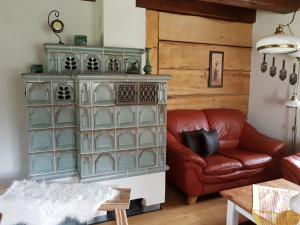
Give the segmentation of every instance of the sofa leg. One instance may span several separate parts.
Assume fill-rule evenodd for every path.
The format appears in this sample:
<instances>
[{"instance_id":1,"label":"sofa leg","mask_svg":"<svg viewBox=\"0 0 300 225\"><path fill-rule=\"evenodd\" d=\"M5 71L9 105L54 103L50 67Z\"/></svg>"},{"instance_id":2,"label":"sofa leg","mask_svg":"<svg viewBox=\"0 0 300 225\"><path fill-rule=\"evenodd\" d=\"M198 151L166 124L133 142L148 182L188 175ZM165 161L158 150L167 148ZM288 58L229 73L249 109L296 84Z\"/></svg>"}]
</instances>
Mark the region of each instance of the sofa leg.
<instances>
[{"instance_id":1,"label":"sofa leg","mask_svg":"<svg viewBox=\"0 0 300 225\"><path fill-rule=\"evenodd\" d=\"M198 197L192 197L188 196L187 200L187 204L190 205L195 205Z\"/></svg>"}]
</instances>

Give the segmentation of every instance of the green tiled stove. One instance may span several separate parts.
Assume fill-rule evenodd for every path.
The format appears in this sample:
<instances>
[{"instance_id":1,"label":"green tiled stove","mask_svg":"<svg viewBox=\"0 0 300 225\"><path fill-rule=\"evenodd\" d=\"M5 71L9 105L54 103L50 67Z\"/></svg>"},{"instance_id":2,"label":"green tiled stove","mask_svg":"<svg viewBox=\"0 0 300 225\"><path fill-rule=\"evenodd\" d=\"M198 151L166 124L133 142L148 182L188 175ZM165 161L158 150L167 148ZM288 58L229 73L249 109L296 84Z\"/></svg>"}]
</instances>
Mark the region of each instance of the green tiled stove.
<instances>
[{"instance_id":1,"label":"green tiled stove","mask_svg":"<svg viewBox=\"0 0 300 225\"><path fill-rule=\"evenodd\" d=\"M109 180L134 176L163 172L167 170L166 161L167 84L168 76L150 76L141 74L141 66L143 49L85 47L50 44L44 44L48 58L48 73L40 74L22 74L26 87L26 101L28 116L28 128L30 160L30 178L36 180L48 180L75 176L79 175L80 180L85 182Z\"/></svg>"}]
</instances>

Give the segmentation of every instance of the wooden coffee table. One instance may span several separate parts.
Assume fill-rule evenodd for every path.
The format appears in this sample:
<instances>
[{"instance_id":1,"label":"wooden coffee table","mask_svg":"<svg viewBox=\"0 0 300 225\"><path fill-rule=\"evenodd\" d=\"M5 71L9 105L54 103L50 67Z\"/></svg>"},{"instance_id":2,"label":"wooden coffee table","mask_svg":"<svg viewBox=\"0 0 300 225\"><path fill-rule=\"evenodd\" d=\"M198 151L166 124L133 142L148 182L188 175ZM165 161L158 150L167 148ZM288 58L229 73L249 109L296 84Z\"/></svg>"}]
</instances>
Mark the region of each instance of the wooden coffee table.
<instances>
[{"instance_id":1,"label":"wooden coffee table","mask_svg":"<svg viewBox=\"0 0 300 225\"><path fill-rule=\"evenodd\" d=\"M252 215L252 208L253 200L252 196L253 192L252 189L252 185L241 187L223 191L219 192L227 201L227 212L226 225L239 225L239 214L243 215L248 219L255 223L254 217ZM278 188L288 189L298 191L300 191L300 186L299 186L284 179L278 179L259 184L261 185Z\"/></svg>"}]
</instances>

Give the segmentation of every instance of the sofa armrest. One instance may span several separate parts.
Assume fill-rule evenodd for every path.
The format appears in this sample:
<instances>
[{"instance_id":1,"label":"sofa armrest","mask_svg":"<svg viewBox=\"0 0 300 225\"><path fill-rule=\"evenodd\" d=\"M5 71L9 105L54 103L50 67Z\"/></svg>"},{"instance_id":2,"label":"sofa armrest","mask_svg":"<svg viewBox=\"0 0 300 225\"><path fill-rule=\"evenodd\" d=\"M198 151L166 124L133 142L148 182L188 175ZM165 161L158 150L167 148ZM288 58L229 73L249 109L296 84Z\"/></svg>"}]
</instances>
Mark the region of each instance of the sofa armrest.
<instances>
[{"instance_id":1,"label":"sofa armrest","mask_svg":"<svg viewBox=\"0 0 300 225\"><path fill-rule=\"evenodd\" d=\"M167 131L167 148L168 154L172 154L182 159L183 161L195 163L199 165L199 166L203 168L207 165L206 164L203 158L197 154L195 153L190 149L180 143L171 133L172 132Z\"/></svg>"},{"instance_id":2,"label":"sofa armrest","mask_svg":"<svg viewBox=\"0 0 300 225\"><path fill-rule=\"evenodd\" d=\"M272 156L279 155L283 155L285 150L285 143L281 141L273 139L264 135L260 133L253 127L250 124L246 123L241 137L240 140L240 148L243 149L251 151L259 152L268 154Z\"/></svg>"}]
</instances>

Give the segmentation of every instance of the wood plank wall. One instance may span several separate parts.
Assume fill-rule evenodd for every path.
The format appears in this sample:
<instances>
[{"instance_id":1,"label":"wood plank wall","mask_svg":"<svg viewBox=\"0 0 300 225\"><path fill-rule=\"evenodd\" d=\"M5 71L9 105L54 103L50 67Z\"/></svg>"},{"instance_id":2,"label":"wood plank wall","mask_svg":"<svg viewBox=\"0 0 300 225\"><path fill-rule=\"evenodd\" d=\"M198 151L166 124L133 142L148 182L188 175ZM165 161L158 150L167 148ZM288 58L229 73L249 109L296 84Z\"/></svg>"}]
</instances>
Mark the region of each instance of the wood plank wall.
<instances>
[{"instance_id":1,"label":"wood plank wall","mask_svg":"<svg viewBox=\"0 0 300 225\"><path fill-rule=\"evenodd\" d=\"M147 10L146 15L147 38L146 43L147 47L154 47L151 54L151 61L153 68L153 74L168 74L172 76L169 82L168 93L168 109L187 109L220 108L218 107L241 109L244 113L248 113L249 88L251 61L252 33L252 24L226 21L193 16L179 15ZM224 75L223 88L208 88L209 62L209 53L211 50L218 51L224 51Z\"/></svg>"}]
</instances>

